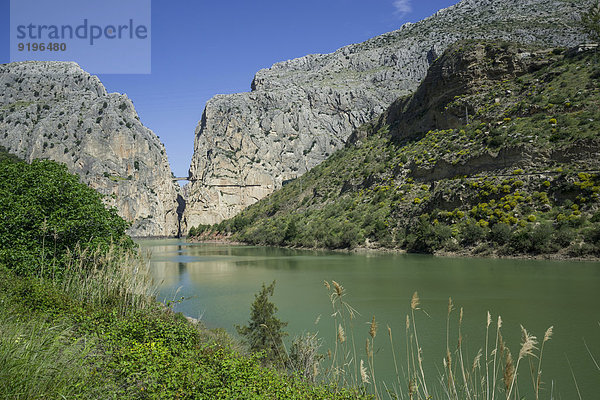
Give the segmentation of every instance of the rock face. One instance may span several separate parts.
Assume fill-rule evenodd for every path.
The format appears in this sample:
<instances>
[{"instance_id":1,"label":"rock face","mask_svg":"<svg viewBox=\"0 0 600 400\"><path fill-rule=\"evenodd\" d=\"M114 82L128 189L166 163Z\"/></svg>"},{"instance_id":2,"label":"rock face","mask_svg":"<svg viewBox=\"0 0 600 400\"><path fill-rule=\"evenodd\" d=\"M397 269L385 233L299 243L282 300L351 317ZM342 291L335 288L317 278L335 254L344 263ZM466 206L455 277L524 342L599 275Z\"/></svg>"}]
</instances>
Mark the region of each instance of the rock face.
<instances>
[{"instance_id":1,"label":"rock face","mask_svg":"<svg viewBox=\"0 0 600 400\"><path fill-rule=\"evenodd\" d=\"M399 142L421 136L430 130L443 129L451 129L468 124L467 118L472 119L478 113L477 106L465 100L465 96L472 96L482 92L482 88L497 84L498 81L513 79L524 74L537 71L554 61L550 50L522 47L507 42L503 43L461 41L449 48L431 67L416 91L412 95L396 100L380 118L377 125L381 127L388 125L392 136ZM360 131L356 130L348 141L353 142L355 136L360 135Z\"/></svg>"},{"instance_id":2,"label":"rock face","mask_svg":"<svg viewBox=\"0 0 600 400\"><path fill-rule=\"evenodd\" d=\"M178 186L174 183L164 147L155 134L141 124L131 101L124 95L114 93L108 94L98 78L85 72L76 63L56 62L20 62L0 66L0 144L11 152L28 161L38 158L50 159L66 164L70 171L79 175L84 182L107 196L106 200L108 204L117 208L121 217L133 223L128 233L134 236L176 236L179 230L177 210Z\"/></svg>"},{"instance_id":3,"label":"rock face","mask_svg":"<svg viewBox=\"0 0 600 400\"><path fill-rule=\"evenodd\" d=\"M209 101L195 133L195 150L190 169L191 182L183 225L187 227L218 222L235 214L321 162L342 146L354 129L383 112L394 100L415 90L431 63L452 43L462 39L486 39L518 41L528 43L537 42L549 45L572 45L584 39L578 30L579 14L591 4L590 0L575 1L552 0L464 0L456 5L443 10L417 24L406 24L399 30L376 37L365 42L344 47L331 54L313 55L279 63L257 73L251 85L252 92L216 96Z\"/></svg>"}]
</instances>

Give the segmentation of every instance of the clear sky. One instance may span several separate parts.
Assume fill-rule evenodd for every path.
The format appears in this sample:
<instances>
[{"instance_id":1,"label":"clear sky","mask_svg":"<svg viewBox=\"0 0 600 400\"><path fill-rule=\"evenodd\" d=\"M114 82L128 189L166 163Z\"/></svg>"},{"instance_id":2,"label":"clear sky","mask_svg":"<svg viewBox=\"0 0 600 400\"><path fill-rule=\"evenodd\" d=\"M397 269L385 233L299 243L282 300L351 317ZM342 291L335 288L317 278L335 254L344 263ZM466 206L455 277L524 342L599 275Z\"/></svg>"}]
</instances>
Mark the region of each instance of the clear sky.
<instances>
[{"instance_id":1,"label":"clear sky","mask_svg":"<svg viewBox=\"0 0 600 400\"><path fill-rule=\"evenodd\" d=\"M133 101L143 123L157 134L166 146L173 172L178 176L186 176L193 151L194 130L201 117L205 104L213 95L248 91L255 72L276 62L313 53L328 53L348 44L361 42L377 35L397 29L406 22L416 22L459 0L304 0L300 1L278 0L231 0L227 1L207 0L152 0L152 73L148 75L98 75L109 92L126 93ZM0 0L0 63L9 63L9 0Z\"/></svg>"}]
</instances>

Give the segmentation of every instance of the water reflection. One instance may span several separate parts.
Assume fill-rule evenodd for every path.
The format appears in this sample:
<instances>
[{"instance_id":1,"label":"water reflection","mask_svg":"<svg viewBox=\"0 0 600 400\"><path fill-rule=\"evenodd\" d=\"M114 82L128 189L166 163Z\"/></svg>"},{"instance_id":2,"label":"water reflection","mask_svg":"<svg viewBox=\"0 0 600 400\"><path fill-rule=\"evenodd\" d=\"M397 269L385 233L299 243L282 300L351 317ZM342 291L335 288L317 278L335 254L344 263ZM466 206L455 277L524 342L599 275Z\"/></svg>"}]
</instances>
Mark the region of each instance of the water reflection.
<instances>
[{"instance_id":1,"label":"water reflection","mask_svg":"<svg viewBox=\"0 0 600 400\"><path fill-rule=\"evenodd\" d=\"M544 356L545 373L558 380L557 386L565 388L563 398L571 398L572 380L556 378L564 375L564 354L577 361L573 366L584 397L593 398L600 390L600 379L581 338L585 338L593 354L600 356L600 263L549 262L545 261L435 258L430 256L379 254L351 254L244 246L223 246L207 244L190 244L177 240L141 241L143 247L152 250L152 267L157 280L161 282L161 297L167 299L185 297L190 299L176 305L176 309L196 318L201 317L209 326L225 328L232 332L234 324L243 324L248 318L250 305L261 284L277 280L274 302L278 306L280 318L289 322L288 331L294 334L308 330L320 331L325 338L330 330L331 306L322 280L335 280L347 287L347 299L361 314L354 323L357 328L357 343L363 343L368 331L367 324L374 314L382 327L389 325L395 332L402 333L411 295L417 289L427 315L419 314L424 355L431 365L445 355L446 310L449 296L465 311L464 335L466 348L473 355L479 350L488 309L496 317L500 314L505 322L503 335L516 353L520 342L520 323L539 336L551 325L555 325L555 335ZM382 377L386 375L386 366L391 362L387 348L381 347L379 360ZM313 323L319 315L323 316L319 325Z\"/></svg>"}]
</instances>

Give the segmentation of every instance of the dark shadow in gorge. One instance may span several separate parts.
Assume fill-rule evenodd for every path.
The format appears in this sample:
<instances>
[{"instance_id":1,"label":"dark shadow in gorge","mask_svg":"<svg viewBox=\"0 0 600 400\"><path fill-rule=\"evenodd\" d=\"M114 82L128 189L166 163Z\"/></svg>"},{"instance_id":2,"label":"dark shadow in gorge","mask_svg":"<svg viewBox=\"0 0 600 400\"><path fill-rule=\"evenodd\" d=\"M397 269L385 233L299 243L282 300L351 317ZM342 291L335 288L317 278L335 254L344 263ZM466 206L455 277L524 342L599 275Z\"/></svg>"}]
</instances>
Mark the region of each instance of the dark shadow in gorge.
<instances>
[{"instance_id":1,"label":"dark shadow in gorge","mask_svg":"<svg viewBox=\"0 0 600 400\"><path fill-rule=\"evenodd\" d=\"M182 230L181 223L186 206L186 201L184 197L180 194L178 194L176 199L178 204L177 210L176 210L178 218L178 232L177 236L178 238L182 237Z\"/></svg>"}]
</instances>

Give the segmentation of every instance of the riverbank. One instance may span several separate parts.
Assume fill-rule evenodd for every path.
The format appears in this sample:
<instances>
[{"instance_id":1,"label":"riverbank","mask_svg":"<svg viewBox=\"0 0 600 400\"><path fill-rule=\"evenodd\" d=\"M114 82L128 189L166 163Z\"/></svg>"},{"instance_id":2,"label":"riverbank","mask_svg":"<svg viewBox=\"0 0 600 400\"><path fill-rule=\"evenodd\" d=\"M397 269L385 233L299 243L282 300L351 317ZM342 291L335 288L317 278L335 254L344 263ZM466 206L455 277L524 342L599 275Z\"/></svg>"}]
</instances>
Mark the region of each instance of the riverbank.
<instances>
[{"instance_id":1,"label":"riverbank","mask_svg":"<svg viewBox=\"0 0 600 400\"><path fill-rule=\"evenodd\" d=\"M465 249L461 251L446 251L442 250L436 251L431 255L436 257L451 258L478 258L530 260L565 261L588 262L600 262L600 256L588 255L583 257L579 256L571 256L566 251L549 254L502 254L489 248L485 251L477 252L471 250ZM410 254L405 249L393 248L388 248L376 246L361 246L350 249L332 249L321 247L280 246L274 246L290 249L334 252L357 254ZM228 235L218 234L212 239L208 234L201 238L191 237L185 238L186 242L191 243L198 243L254 246L254 244L231 240Z\"/></svg>"},{"instance_id":2,"label":"riverbank","mask_svg":"<svg viewBox=\"0 0 600 400\"><path fill-rule=\"evenodd\" d=\"M459 310L464 307L464 319L461 326L464 345L471 363L479 348L484 348L486 314L489 309L495 324L498 314L502 316L504 344L515 355L520 344L520 323L540 338L549 326L554 325L556 334L544 355L546 388L554 379L555 397L571 398L575 391L569 370L564 361L564 353L579 363L573 367L584 398L592 398L598 387L592 362L581 338L585 339L594 355L598 354L597 341L598 327L593 316L599 300L597 294L599 263L513 259L435 257L415 254L314 251L266 246L207 243L200 244L172 240L161 242L146 242L156 261L153 265L156 278L162 280L161 297L171 299L175 291L187 299L176 306L176 310L195 317L200 314L208 326L221 326L235 333L235 326L248 320L247 305L263 282L277 281L273 302L278 306L278 318L289 323L286 329L291 343L297 334L318 332L324 343L320 353L326 356L320 367L325 371L331 364L327 351L334 352L338 325L333 321L330 294L322 282L336 280L344 289L343 301L358 312L352 320L357 357L366 360L364 347L373 315L380 328L374 344L378 350L375 358L377 382L397 383L387 329L392 328L399 366L407 364L403 348L410 335L405 333L406 314L410 314L411 295L418 289L425 314L415 311L418 327L424 335L418 339L423 350L424 366L433 386L439 383L438 371L443 369L442 360L446 354L446 331L448 296L457 304L450 318L450 348L455 350ZM349 342L352 335L349 326L344 326L344 332ZM529 379L523 379L523 395ZM539 398L550 398L548 392Z\"/></svg>"},{"instance_id":3,"label":"riverbank","mask_svg":"<svg viewBox=\"0 0 600 400\"><path fill-rule=\"evenodd\" d=\"M0 302L3 311L0 316L0 358L4 361L0 367L0 399L57 398L97 398L226 399L231 398L248 399L262 396L285 399L325 398L330 399L356 399L361 397L349 391L311 384L271 368L263 367L260 355L245 354L240 345L221 329L208 330L198 321L191 322L181 314L175 313L169 305L165 306L153 300L115 294L125 285L135 284L136 277L127 283L113 280L116 270L101 272L90 281L84 276L71 276L67 285L64 281L18 276L5 268L0 268ZM138 276L144 274L143 263L135 267ZM121 264L127 270L133 266Z\"/></svg>"},{"instance_id":4,"label":"riverbank","mask_svg":"<svg viewBox=\"0 0 600 400\"><path fill-rule=\"evenodd\" d=\"M266 398L289 399L368 399L355 390L307 382L288 372L269 367L261 354L250 354L222 329L208 330L202 323L192 322L172 309L178 300L162 304L156 300L156 286L149 272L149 262L130 237L125 234L128 225L113 208L106 209L100 194L82 183L62 165L49 161L34 161L30 164L4 154L0 147L0 340L0 399L14 400L75 398L80 399L247 399Z\"/></svg>"}]
</instances>

